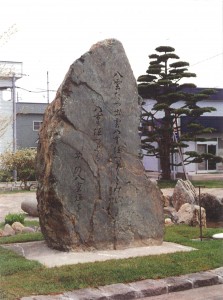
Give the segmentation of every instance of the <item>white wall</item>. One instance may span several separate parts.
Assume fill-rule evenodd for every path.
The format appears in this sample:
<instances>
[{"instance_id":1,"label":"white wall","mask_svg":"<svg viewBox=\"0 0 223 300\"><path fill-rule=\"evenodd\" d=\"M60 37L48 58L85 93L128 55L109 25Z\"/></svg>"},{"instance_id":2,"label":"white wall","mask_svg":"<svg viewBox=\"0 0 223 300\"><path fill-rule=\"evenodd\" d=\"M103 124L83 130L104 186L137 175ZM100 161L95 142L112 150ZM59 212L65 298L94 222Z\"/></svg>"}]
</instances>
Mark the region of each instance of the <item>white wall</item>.
<instances>
[{"instance_id":1,"label":"white wall","mask_svg":"<svg viewBox=\"0 0 223 300\"><path fill-rule=\"evenodd\" d=\"M7 99L7 97L4 101L4 92L0 91L0 153L2 153L7 150L12 150L13 142L13 129L12 125L13 121L13 105L12 101Z\"/></svg>"}]
</instances>

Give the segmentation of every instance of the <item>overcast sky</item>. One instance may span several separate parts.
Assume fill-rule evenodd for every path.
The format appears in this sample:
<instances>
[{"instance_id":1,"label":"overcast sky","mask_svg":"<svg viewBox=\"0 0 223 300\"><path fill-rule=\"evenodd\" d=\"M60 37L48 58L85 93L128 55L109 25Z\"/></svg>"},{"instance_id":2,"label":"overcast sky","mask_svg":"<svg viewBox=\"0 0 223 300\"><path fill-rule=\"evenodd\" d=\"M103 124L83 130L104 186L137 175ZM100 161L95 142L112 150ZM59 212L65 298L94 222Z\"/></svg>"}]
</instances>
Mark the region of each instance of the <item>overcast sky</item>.
<instances>
[{"instance_id":1,"label":"overcast sky","mask_svg":"<svg viewBox=\"0 0 223 300\"><path fill-rule=\"evenodd\" d=\"M223 88L223 0L93 0L6 0L1 6L0 29L0 60L22 61L24 77L17 81L16 85L25 89L38 92L47 88L47 70L49 74L49 81L50 89L56 90L62 81L70 65L90 48L95 42L108 38L116 38L122 42L136 78L145 73L149 63L148 55L153 53L157 46L166 45L174 47L179 58L190 63L189 71L196 73L198 78L189 80L200 87L214 87ZM42 102L46 101L46 93L34 93L18 90L21 101L37 101ZM50 93L50 101L53 101L54 93ZM12 27L10 34L3 33Z\"/></svg>"}]
</instances>

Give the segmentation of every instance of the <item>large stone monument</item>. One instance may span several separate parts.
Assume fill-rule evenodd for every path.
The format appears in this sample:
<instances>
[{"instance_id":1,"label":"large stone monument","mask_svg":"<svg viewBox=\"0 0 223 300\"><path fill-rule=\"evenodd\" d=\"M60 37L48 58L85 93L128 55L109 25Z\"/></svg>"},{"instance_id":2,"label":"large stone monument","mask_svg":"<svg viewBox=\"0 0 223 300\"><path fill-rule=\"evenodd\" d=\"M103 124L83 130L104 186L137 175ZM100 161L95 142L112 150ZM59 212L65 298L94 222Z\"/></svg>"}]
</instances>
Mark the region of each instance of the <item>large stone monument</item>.
<instances>
[{"instance_id":1,"label":"large stone monument","mask_svg":"<svg viewBox=\"0 0 223 300\"><path fill-rule=\"evenodd\" d=\"M134 76L122 45L118 40L110 39L96 44L85 54L73 63L58 91L55 99L48 107L45 113L39 141L37 160L38 185L37 194L38 206L41 229L48 245L53 248L64 251L73 250L116 249L157 244L162 244L164 218L163 218L162 195L158 187L147 179L141 162L139 158L140 150L140 139L138 133L138 128L140 120L140 108L136 82Z\"/></svg>"}]
</instances>

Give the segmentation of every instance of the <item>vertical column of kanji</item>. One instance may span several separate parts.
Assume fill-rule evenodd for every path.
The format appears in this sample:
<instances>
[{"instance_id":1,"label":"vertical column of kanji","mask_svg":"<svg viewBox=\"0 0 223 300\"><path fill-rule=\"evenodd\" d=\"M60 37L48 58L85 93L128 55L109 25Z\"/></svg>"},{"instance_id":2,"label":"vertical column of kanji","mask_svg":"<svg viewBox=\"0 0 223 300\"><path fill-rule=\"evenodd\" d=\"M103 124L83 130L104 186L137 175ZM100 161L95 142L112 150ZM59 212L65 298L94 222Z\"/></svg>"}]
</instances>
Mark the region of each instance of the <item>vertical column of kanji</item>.
<instances>
[{"instance_id":1,"label":"vertical column of kanji","mask_svg":"<svg viewBox=\"0 0 223 300\"><path fill-rule=\"evenodd\" d=\"M123 80L123 76L118 72L116 72L113 77L114 93L114 106L113 110L114 120L113 128L114 126L113 135L113 151L115 166L115 184L113 192L114 194L115 202L117 202L121 188L119 175L122 162L121 154L122 152L122 147L120 143L121 133L121 121L122 113L121 96L121 92L120 94L121 87Z\"/></svg>"},{"instance_id":2,"label":"vertical column of kanji","mask_svg":"<svg viewBox=\"0 0 223 300\"><path fill-rule=\"evenodd\" d=\"M101 151L102 145L102 124L101 126L103 116L103 112L101 107L99 106L95 106L94 111L93 117L95 121L95 122L93 130L94 140L96 145L94 149L95 157L96 157L96 161L100 161L100 159L102 155Z\"/></svg>"},{"instance_id":3,"label":"vertical column of kanji","mask_svg":"<svg viewBox=\"0 0 223 300\"><path fill-rule=\"evenodd\" d=\"M74 193L74 201L77 207L77 211L80 211L81 207L81 203L83 199L83 194L82 190L84 182L85 182L85 178L83 177L81 165L82 155L79 151L77 151L74 156L74 157L76 164L75 168L73 170L72 168L72 173L74 181L75 192Z\"/></svg>"}]
</instances>

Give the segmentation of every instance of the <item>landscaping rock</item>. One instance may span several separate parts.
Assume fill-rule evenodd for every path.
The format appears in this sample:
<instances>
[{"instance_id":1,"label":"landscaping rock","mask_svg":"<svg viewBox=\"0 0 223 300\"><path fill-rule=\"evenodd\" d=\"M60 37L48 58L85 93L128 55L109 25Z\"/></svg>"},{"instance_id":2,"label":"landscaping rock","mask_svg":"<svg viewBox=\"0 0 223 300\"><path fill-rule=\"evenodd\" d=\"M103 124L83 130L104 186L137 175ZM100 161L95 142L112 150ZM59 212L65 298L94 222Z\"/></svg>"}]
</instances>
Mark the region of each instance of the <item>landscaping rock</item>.
<instances>
[{"instance_id":1,"label":"landscaping rock","mask_svg":"<svg viewBox=\"0 0 223 300\"><path fill-rule=\"evenodd\" d=\"M22 202L21 205L21 209L25 212L30 216L34 217L38 217L39 216L37 206L37 201L38 200L30 198L32 199L27 199Z\"/></svg>"},{"instance_id":2,"label":"landscaping rock","mask_svg":"<svg viewBox=\"0 0 223 300\"><path fill-rule=\"evenodd\" d=\"M165 218L165 226L169 226L174 225L174 224L170 218Z\"/></svg>"},{"instance_id":3,"label":"landscaping rock","mask_svg":"<svg viewBox=\"0 0 223 300\"><path fill-rule=\"evenodd\" d=\"M169 207L171 203L171 196L169 195L164 195L163 198L163 203L164 207Z\"/></svg>"},{"instance_id":4,"label":"landscaping rock","mask_svg":"<svg viewBox=\"0 0 223 300\"><path fill-rule=\"evenodd\" d=\"M216 233L218 234L214 234L212 237L215 239L223 239L223 233Z\"/></svg>"},{"instance_id":5,"label":"landscaping rock","mask_svg":"<svg viewBox=\"0 0 223 300\"><path fill-rule=\"evenodd\" d=\"M15 230L10 226L12 225L6 224L4 227L3 231L3 235L1 236L11 236L15 235Z\"/></svg>"},{"instance_id":6,"label":"landscaping rock","mask_svg":"<svg viewBox=\"0 0 223 300\"><path fill-rule=\"evenodd\" d=\"M177 214L178 215L178 219L177 223L180 224L186 224L192 226L199 226L200 222L200 207L197 205L192 205L188 203L186 203L182 205ZM205 209L203 208L201 208L201 223L203 227L206 227L206 216Z\"/></svg>"},{"instance_id":7,"label":"landscaping rock","mask_svg":"<svg viewBox=\"0 0 223 300\"><path fill-rule=\"evenodd\" d=\"M208 221L215 221L213 222L223 221L223 199L222 197L218 197L208 193L202 193L200 196L201 206L205 208L206 212L206 216Z\"/></svg>"},{"instance_id":8,"label":"landscaping rock","mask_svg":"<svg viewBox=\"0 0 223 300\"><path fill-rule=\"evenodd\" d=\"M121 43L113 39L97 43L79 59L72 64L66 76L57 93L56 99L49 105L45 113L41 128L37 156L37 170L38 182L37 195L39 215L42 232L49 247L65 251L71 250L116 249L149 245L162 243L164 222L162 199L162 194L159 188L147 178L140 157L140 138L138 134L138 127L140 123L140 108L136 81Z\"/></svg>"},{"instance_id":9,"label":"landscaping rock","mask_svg":"<svg viewBox=\"0 0 223 300\"><path fill-rule=\"evenodd\" d=\"M177 212L173 207L169 206L168 207L164 207L164 214L168 216L172 221L173 223L177 223L178 219L178 215Z\"/></svg>"},{"instance_id":10,"label":"landscaping rock","mask_svg":"<svg viewBox=\"0 0 223 300\"><path fill-rule=\"evenodd\" d=\"M35 232L35 229L31 227L24 227L22 231L22 233L31 233Z\"/></svg>"},{"instance_id":11,"label":"landscaping rock","mask_svg":"<svg viewBox=\"0 0 223 300\"><path fill-rule=\"evenodd\" d=\"M24 225L19 222L14 222L12 225L13 230L17 233L19 233L23 231L24 227Z\"/></svg>"},{"instance_id":12,"label":"landscaping rock","mask_svg":"<svg viewBox=\"0 0 223 300\"><path fill-rule=\"evenodd\" d=\"M184 203L195 204L197 203L197 194L195 189L191 182L188 180L184 181L180 179L181 180L178 180L173 192L173 194L171 199L173 207L178 211L180 208Z\"/></svg>"}]
</instances>

